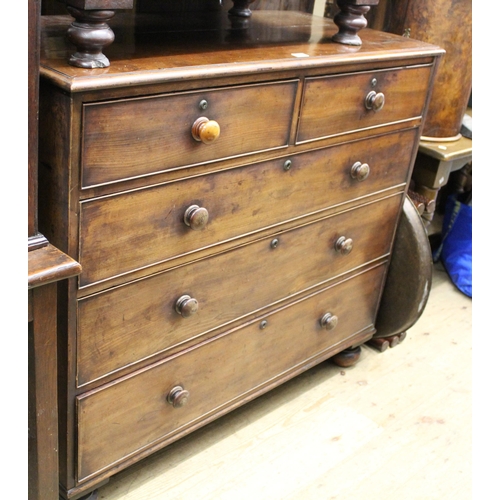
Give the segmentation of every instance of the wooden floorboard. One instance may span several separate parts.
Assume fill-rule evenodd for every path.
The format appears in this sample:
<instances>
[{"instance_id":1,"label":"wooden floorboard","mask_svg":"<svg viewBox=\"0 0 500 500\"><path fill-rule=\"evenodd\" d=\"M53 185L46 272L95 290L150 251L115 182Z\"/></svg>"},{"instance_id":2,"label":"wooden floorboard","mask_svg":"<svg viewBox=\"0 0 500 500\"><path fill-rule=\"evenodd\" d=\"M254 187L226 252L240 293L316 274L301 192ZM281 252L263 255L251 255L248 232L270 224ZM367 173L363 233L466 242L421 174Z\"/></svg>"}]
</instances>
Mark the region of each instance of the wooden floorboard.
<instances>
[{"instance_id":1,"label":"wooden floorboard","mask_svg":"<svg viewBox=\"0 0 500 500\"><path fill-rule=\"evenodd\" d=\"M111 478L99 491L100 500L379 500L469 500L472 496L471 465L472 451L471 429L472 413L472 301L455 289L440 264L435 266L430 298L424 313L402 344L382 353L363 345L361 360L353 368L341 368L326 362Z\"/></svg>"}]
</instances>

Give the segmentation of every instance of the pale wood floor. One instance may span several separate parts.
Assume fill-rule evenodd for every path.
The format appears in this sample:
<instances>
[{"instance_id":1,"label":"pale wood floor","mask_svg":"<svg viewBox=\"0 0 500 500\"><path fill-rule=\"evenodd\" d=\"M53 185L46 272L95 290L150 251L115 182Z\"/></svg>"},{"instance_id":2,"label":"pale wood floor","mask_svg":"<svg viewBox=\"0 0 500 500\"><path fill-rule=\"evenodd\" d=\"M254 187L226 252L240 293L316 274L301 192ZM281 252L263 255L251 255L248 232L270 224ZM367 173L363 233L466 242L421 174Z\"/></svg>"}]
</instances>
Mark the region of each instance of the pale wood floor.
<instances>
[{"instance_id":1,"label":"pale wood floor","mask_svg":"<svg viewBox=\"0 0 500 500\"><path fill-rule=\"evenodd\" d=\"M363 346L361 359L355 367L343 369L326 362L115 476L99 490L99 500L380 500L472 499L471 473L472 444L471 433L472 395L471 359L472 339L472 301L454 288L440 264L435 266L430 298L426 309L403 343L382 353Z\"/></svg>"}]
</instances>

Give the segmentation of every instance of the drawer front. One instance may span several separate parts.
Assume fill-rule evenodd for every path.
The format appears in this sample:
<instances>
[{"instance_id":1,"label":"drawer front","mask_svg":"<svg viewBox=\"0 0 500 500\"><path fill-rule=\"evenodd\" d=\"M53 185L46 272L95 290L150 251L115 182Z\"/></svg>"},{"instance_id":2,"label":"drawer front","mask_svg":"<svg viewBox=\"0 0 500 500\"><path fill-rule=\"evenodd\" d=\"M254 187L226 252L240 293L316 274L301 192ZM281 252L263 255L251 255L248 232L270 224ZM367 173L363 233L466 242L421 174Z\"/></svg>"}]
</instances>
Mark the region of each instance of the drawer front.
<instances>
[{"instance_id":1,"label":"drawer front","mask_svg":"<svg viewBox=\"0 0 500 500\"><path fill-rule=\"evenodd\" d=\"M168 170L176 167L192 165L253 152L282 147L288 145L297 85L297 81L255 85L110 102L84 105L83 112L82 169L82 187L89 187ZM207 144L192 137L192 126L201 116L217 122L220 128L220 136L212 143Z\"/></svg>"},{"instance_id":2,"label":"drawer front","mask_svg":"<svg viewBox=\"0 0 500 500\"><path fill-rule=\"evenodd\" d=\"M284 159L234 169L81 203L80 255L79 259L83 269L80 279L80 287L202 249L333 206L405 182L408 174L417 128L406 131L289 157L292 161L290 170L283 170ZM186 213L193 205L208 211L208 222L204 230L195 230L184 222ZM361 181L351 177L352 167L356 164L368 164L370 169L368 177Z\"/></svg>"},{"instance_id":3,"label":"drawer front","mask_svg":"<svg viewBox=\"0 0 500 500\"><path fill-rule=\"evenodd\" d=\"M285 375L287 371L300 366L309 367L311 358L373 324L385 266L381 265L352 279L336 285L267 317L267 326L262 330L260 319L224 336L152 366L145 370L77 398L78 430L78 478L81 480L163 440L220 410L227 404L248 394L274 379ZM186 405L176 408L167 402L166 397L175 386L181 386L191 394ZM321 327L320 320L327 312L338 317L337 327L330 330Z\"/></svg>"},{"instance_id":4,"label":"drawer front","mask_svg":"<svg viewBox=\"0 0 500 500\"><path fill-rule=\"evenodd\" d=\"M424 106L431 73L431 66L405 68L345 75L310 78L306 79L297 139L298 143L329 137L361 129L376 127L390 123L421 117ZM382 93L385 101L383 107L377 111L368 108L366 103L367 97L372 92L379 100Z\"/></svg>"},{"instance_id":5,"label":"drawer front","mask_svg":"<svg viewBox=\"0 0 500 500\"><path fill-rule=\"evenodd\" d=\"M284 232L230 251L80 300L78 307L79 326L77 339L78 381L81 385L179 344L298 293L350 270L388 254L401 204L401 194L296 229ZM351 243L352 251L346 253Z\"/></svg>"}]
</instances>

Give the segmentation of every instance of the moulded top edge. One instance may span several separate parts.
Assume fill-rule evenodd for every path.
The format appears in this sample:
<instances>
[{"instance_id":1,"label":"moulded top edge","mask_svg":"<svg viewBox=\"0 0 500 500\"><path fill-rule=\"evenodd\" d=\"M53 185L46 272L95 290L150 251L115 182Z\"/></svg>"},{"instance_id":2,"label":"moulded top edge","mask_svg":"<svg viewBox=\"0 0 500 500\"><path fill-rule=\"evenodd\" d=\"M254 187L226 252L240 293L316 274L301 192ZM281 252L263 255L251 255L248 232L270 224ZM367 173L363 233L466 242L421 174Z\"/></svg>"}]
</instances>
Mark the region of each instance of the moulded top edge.
<instances>
[{"instance_id":1,"label":"moulded top edge","mask_svg":"<svg viewBox=\"0 0 500 500\"><path fill-rule=\"evenodd\" d=\"M423 58L442 55L444 51L438 48L436 50L413 52L404 51L380 54L375 57L363 54L335 56L323 56L305 57L301 59L290 59L246 62L242 63L224 64L215 64L204 66L179 67L151 70L85 75L71 75L63 73L48 66L42 65L40 69L40 75L57 86L72 93L155 84L179 82L191 80L228 77L296 70L318 69L331 67L332 69L354 63L360 64L371 62L375 64L393 60L395 66L402 61L411 60L415 64L419 64Z\"/></svg>"},{"instance_id":2,"label":"moulded top edge","mask_svg":"<svg viewBox=\"0 0 500 500\"><path fill-rule=\"evenodd\" d=\"M186 29L175 29L171 26L155 25L155 20L139 21L135 18L120 18L112 27L116 34L115 41L103 51L112 64L106 68L86 69L69 66L68 59L75 49L67 40L66 32L72 18L63 16L46 16L42 24L40 76L69 92L78 92L190 80L303 70L331 67L333 71L350 64L365 64L394 61L394 65L420 63L426 58L431 58L444 54L444 50L434 45L389 33L368 29L361 30L362 46L351 46L333 42L331 38L338 30L331 19L294 12L266 11L253 12L248 29L241 35L240 31L232 29L224 15L218 18L219 24L213 23L197 29L190 23ZM237 31L241 38L234 38Z\"/></svg>"}]
</instances>

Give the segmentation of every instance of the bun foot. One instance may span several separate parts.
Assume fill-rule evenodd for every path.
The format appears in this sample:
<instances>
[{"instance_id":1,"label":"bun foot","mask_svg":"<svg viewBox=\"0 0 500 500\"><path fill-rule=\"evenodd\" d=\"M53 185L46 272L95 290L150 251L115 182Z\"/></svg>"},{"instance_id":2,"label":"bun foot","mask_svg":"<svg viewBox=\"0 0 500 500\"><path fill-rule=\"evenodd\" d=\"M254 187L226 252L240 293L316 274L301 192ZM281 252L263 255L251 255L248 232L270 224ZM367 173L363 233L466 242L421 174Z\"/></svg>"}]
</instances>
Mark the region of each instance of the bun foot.
<instances>
[{"instance_id":1,"label":"bun foot","mask_svg":"<svg viewBox=\"0 0 500 500\"><path fill-rule=\"evenodd\" d=\"M93 490L88 496L82 497L84 498L80 500L98 500L99 495L98 494L98 490Z\"/></svg>"},{"instance_id":2,"label":"bun foot","mask_svg":"<svg viewBox=\"0 0 500 500\"><path fill-rule=\"evenodd\" d=\"M360 357L361 351L361 347L359 346L357 347L352 347L340 352L332 357L333 362L337 365L341 367L348 367L352 366L357 363Z\"/></svg>"},{"instance_id":3,"label":"bun foot","mask_svg":"<svg viewBox=\"0 0 500 500\"><path fill-rule=\"evenodd\" d=\"M87 494L82 497L79 497L78 500L98 500L98 491L97 489ZM60 500L64 500L66 499L65 495L64 497L60 495L59 498Z\"/></svg>"}]
</instances>

